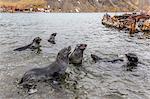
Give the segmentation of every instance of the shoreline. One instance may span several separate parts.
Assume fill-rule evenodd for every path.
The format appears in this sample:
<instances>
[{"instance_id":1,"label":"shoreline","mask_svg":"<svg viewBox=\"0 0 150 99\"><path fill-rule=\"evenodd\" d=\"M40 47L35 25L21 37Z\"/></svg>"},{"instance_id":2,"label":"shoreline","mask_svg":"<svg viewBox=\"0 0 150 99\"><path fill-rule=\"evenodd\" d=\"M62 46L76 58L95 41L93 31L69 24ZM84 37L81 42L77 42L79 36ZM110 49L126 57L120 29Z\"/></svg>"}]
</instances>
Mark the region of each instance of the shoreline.
<instances>
[{"instance_id":1,"label":"shoreline","mask_svg":"<svg viewBox=\"0 0 150 99\"><path fill-rule=\"evenodd\" d=\"M25 11L17 12L11 12L7 11L9 12L0 12L1 13L127 13L138 12L140 11L126 11L128 12L124 11L116 11L118 12L113 11L109 12L110 11L105 11L93 12L89 12L91 11L87 12L55 12L57 11L51 12L39 12L41 11L35 12L23 12Z\"/></svg>"}]
</instances>

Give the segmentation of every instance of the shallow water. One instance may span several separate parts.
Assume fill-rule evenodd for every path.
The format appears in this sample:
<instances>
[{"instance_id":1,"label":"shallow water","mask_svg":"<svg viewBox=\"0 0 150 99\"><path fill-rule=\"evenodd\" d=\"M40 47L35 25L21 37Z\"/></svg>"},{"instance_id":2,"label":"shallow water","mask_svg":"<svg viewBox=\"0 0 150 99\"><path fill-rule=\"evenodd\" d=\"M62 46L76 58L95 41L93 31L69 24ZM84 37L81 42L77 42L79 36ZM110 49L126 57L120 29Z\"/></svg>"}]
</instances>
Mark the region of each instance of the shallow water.
<instances>
[{"instance_id":1,"label":"shallow water","mask_svg":"<svg viewBox=\"0 0 150 99\"><path fill-rule=\"evenodd\" d=\"M129 37L128 33L109 28L107 28L101 24L101 19L104 13L89 13L75 14L67 13L69 14L61 13L60 14L54 13L17 13L13 14L9 13L1 13L0 16L0 98L7 99L49 99L47 98L54 99L86 99L150 99L150 39L149 39L141 33L137 34L133 37ZM88 46L84 54L84 59L82 67L77 68L72 65L69 66L67 72L70 73L69 78L77 81L76 89L72 88L74 86L64 87L60 90L54 90L49 84L43 83L38 86L38 93L31 95L29 95L22 90L17 87L17 82L22 76L24 72L32 68L39 67L43 67L48 65L54 61L59 50L65 47L70 45L74 48L77 43L86 43ZM113 58L122 55L129 52L135 52L139 58L139 59L142 64L139 64L137 68L132 71L127 71L123 66L124 63L114 63L116 64L109 63L99 62L95 64L91 61L90 54L92 53L102 57ZM14 52L13 49L28 44L37 36L39 36L43 39L41 45L42 43L42 51L39 55L29 50L20 52ZM56 32L59 34L56 37L56 45L49 44L47 41L51 33ZM72 85L73 81L68 81L69 84Z\"/></svg>"}]
</instances>

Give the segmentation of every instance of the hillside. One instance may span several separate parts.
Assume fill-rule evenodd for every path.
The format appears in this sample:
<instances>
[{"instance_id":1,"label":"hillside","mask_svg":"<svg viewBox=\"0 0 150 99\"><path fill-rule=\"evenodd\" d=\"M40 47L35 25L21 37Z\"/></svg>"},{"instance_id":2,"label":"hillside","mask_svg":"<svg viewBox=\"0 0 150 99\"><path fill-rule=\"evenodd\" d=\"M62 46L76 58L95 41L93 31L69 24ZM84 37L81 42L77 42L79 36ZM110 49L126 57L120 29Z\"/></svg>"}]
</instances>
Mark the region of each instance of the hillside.
<instances>
[{"instance_id":1,"label":"hillside","mask_svg":"<svg viewBox=\"0 0 150 99\"><path fill-rule=\"evenodd\" d=\"M150 0L0 0L0 5L2 5L11 6L11 5L19 7L32 7L30 6L39 7L45 7L46 9L47 5L51 11L54 12L93 12L110 11L132 11L139 10L144 5L145 8L150 2ZM145 2L142 2L143 1Z\"/></svg>"},{"instance_id":2,"label":"hillside","mask_svg":"<svg viewBox=\"0 0 150 99\"><path fill-rule=\"evenodd\" d=\"M63 12L68 11L73 12L77 11L82 12L88 12L95 11L93 12L102 11L131 11L138 10L142 5L142 0L48 0L48 6L49 4L54 11L58 11L59 10ZM148 0L144 0L143 5L144 5L148 4Z\"/></svg>"}]
</instances>

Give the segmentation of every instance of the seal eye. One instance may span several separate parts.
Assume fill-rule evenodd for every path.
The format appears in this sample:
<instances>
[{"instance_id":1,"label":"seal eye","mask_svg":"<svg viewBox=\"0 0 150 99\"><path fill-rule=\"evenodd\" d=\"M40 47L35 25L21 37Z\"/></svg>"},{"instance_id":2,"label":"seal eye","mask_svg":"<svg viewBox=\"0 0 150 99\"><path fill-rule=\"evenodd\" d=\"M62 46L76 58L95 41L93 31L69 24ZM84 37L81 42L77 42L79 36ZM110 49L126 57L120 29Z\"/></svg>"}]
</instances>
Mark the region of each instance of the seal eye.
<instances>
[{"instance_id":1,"label":"seal eye","mask_svg":"<svg viewBox=\"0 0 150 99\"><path fill-rule=\"evenodd\" d=\"M59 52L57 56L60 56L60 54Z\"/></svg>"}]
</instances>

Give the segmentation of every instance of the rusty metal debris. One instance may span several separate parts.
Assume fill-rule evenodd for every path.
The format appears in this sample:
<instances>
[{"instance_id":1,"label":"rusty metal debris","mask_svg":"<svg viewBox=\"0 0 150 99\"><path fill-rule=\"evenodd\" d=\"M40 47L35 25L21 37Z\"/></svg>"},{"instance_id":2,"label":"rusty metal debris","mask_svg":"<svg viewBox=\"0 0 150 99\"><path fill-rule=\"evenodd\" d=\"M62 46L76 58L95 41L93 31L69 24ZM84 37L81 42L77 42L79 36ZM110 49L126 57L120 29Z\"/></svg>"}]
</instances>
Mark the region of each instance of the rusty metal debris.
<instances>
[{"instance_id":1,"label":"rusty metal debris","mask_svg":"<svg viewBox=\"0 0 150 99\"><path fill-rule=\"evenodd\" d=\"M110 15L106 13L103 17L102 22L103 25L116 28L122 30L122 29L129 30L130 35L131 34L133 33L143 31L141 32L150 31L150 15L149 15L142 13L136 13L126 14L120 15L110 16Z\"/></svg>"}]
</instances>

